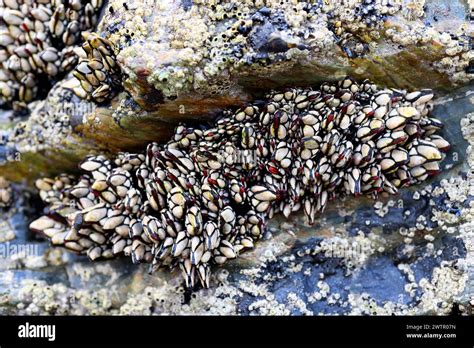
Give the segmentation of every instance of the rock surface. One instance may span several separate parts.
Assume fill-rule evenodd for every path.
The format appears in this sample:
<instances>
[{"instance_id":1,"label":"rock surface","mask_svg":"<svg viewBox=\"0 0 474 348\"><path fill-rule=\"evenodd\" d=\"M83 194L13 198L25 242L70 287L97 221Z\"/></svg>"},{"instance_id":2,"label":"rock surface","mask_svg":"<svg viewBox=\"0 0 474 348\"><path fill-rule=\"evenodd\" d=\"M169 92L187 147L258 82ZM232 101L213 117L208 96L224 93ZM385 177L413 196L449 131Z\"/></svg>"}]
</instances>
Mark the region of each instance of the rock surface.
<instances>
[{"instance_id":1,"label":"rock surface","mask_svg":"<svg viewBox=\"0 0 474 348\"><path fill-rule=\"evenodd\" d=\"M216 101L220 108L237 105L255 92L296 85L305 86L347 75L360 79L369 78L376 83L390 87L414 89L430 86L440 90L447 90L455 83L464 83L472 79L472 75L465 72L473 53L468 43L472 28L467 21L465 5L460 1L448 2L438 1L364 1L340 2L336 1L302 2L259 1L223 2L191 1L188 6L181 1L170 0L152 4L137 1L126 10L120 1L111 1L98 29L117 47L117 59L125 75L124 87L139 105L164 117L177 118L177 106L184 105L188 109L187 114L199 115L206 109L208 115L215 107Z\"/></svg>"}]
</instances>

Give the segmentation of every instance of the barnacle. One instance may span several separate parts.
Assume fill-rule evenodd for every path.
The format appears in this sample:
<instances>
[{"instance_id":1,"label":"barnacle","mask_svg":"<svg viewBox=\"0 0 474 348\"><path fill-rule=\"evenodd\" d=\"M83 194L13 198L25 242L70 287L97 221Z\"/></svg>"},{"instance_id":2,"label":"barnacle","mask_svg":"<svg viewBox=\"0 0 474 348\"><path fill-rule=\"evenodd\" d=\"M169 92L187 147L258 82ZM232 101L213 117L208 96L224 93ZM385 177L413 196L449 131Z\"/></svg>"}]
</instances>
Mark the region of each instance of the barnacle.
<instances>
[{"instance_id":1,"label":"barnacle","mask_svg":"<svg viewBox=\"0 0 474 348\"><path fill-rule=\"evenodd\" d=\"M0 5L0 16L2 20L0 26L0 98L1 102L21 107L36 99L40 88L45 85L47 91L52 83L62 77L76 65L77 59L73 51L75 46L81 39L81 33L91 29L96 25L100 9L102 5L102 0L69 0L65 1L57 0L48 1L34 0L1 0Z\"/></svg>"},{"instance_id":2,"label":"barnacle","mask_svg":"<svg viewBox=\"0 0 474 348\"><path fill-rule=\"evenodd\" d=\"M104 102L114 96L121 86L120 69L116 61L112 45L109 41L95 34L90 34L86 36L87 39L83 45L74 51L79 57L79 63L72 74L80 81L81 88L74 89L74 91L79 97L89 99L99 103Z\"/></svg>"},{"instance_id":3,"label":"barnacle","mask_svg":"<svg viewBox=\"0 0 474 348\"><path fill-rule=\"evenodd\" d=\"M0 176L0 208L7 208L11 205L13 197L12 190L10 183L5 178Z\"/></svg>"},{"instance_id":4,"label":"barnacle","mask_svg":"<svg viewBox=\"0 0 474 348\"><path fill-rule=\"evenodd\" d=\"M329 201L337 197L367 195L375 197L382 193L395 194L399 188L421 182L440 171L439 163L449 147L449 143L436 133L442 126L441 122L429 116L433 94L430 90L411 92L380 88L366 80L359 84L350 77L336 83L323 83L319 89L295 88L269 93L265 106L249 105L233 112L227 111L217 120L215 126L205 130L179 125L172 139L166 144L150 143L142 154L120 153L112 160L100 155L87 157L80 165L83 175L78 179L65 175L52 179L38 180L36 184L42 199L48 206L49 214L33 222L30 227L51 239L52 243L89 256L92 260L109 259L122 254L130 255L134 263L149 262L153 271L159 267L180 268L188 287L192 287L199 281L204 288L209 286L211 265L224 263L250 248L262 237L266 221L278 212L287 217L294 212L303 210L310 224L315 222L316 214L323 211Z\"/></svg>"}]
</instances>

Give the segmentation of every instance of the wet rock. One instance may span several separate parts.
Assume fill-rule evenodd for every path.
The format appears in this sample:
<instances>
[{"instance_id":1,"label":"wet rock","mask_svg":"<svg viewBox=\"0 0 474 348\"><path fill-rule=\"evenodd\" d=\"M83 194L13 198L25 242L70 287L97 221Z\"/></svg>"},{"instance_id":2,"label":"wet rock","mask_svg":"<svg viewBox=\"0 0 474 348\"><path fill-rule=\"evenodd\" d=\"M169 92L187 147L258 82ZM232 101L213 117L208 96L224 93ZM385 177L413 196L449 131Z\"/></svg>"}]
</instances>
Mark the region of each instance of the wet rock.
<instances>
[{"instance_id":1,"label":"wet rock","mask_svg":"<svg viewBox=\"0 0 474 348\"><path fill-rule=\"evenodd\" d=\"M123 149L137 149L145 143L162 139L168 139L176 125L154 119L151 115L146 114L130 97L123 93L109 106L98 105L78 98L73 91L78 85L74 78L70 77L56 85L50 92L47 99L29 105L31 111L28 118L18 118L8 121L8 127L0 135L4 135L0 144L0 167L3 175L10 180L17 182L25 181L31 186L35 179L43 175L56 174L59 170L74 173L77 169L77 164L80 159L89 154L98 152L107 153L115 153ZM118 115L129 115L118 123Z\"/></svg>"}]
</instances>

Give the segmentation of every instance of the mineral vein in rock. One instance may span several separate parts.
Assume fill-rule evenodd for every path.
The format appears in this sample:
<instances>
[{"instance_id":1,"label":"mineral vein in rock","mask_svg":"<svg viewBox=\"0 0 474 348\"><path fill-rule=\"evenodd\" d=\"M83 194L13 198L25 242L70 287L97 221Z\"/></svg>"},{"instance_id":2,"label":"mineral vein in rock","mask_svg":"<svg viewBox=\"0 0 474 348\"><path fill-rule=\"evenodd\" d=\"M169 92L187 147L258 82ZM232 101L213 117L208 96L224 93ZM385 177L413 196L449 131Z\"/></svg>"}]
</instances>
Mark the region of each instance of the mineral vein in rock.
<instances>
[{"instance_id":1,"label":"mineral vein in rock","mask_svg":"<svg viewBox=\"0 0 474 348\"><path fill-rule=\"evenodd\" d=\"M429 90L410 92L379 88L367 80L359 84L349 77L335 84L324 83L316 90L295 88L269 94L264 105L249 105L234 112L226 111L211 129L190 128L180 125L171 141L164 145L150 143L143 154L121 153L112 161L102 156L89 156L80 165L83 175L78 179L65 175L52 179L38 180L36 184L43 200L48 206L47 214L32 223L30 227L51 239L52 243L89 256L90 260L109 259L121 254L130 255L134 263L144 262L151 263L151 269L180 266L188 287L193 287L198 280L205 287L209 286L211 264L221 264L253 246L262 235L266 220L280 212L287 216L303 208L310 224L314 223L317 212L323 211L328 201L341 196L377 195L383 192L395 194L398 188L421 182L438 172L442 153L449 148L448 142L434 133L442 127L441 121L429 117L433 93Z\"/></svg>"}]
</instances>

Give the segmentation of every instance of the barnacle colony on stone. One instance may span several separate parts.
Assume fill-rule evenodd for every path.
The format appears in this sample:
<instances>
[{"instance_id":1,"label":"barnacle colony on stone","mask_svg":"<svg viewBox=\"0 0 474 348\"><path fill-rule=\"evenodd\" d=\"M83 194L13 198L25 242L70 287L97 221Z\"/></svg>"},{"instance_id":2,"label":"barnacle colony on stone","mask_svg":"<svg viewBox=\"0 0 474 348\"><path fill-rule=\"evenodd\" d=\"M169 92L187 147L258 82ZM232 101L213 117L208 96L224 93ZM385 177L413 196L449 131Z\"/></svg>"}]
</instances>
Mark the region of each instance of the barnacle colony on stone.
<instances>
[{"instance_id":1,"label":"barnacle colony on stone","mask_svg":"<svg viewBox=\"0 0 474 348\"><path fill-rule=\"evenodd\" d=\"M91 29L96 25L100 9L103 1L101 0L0 0L0 100L4 103L15 103L23 106L27 103L35 99L40 84L59 79L67 72L73 69L77 63L77 57L74 52L74 46L81 41L81 33Z\"/></svg>"},{"instance_id":2,"label":"barnacle colony on stone","mask_svg":"<svg viewBox=\"0 0 474 348\"><path fill-rule=\"evenodd\" d=\"M328 201L339 196L377 195L383 192L395 194L398 188L423 181L440 170L439 163L450 144L436 133L442 126L441 122L429 116L433 94L430 90L412 92L390 89L380 89L369 81L358 84L349 77L337 83L325 83L317 90L296 88L271 93L264 106L250 105L233 112L224 112L213 128L202 129L179 126L170 142L164 145L150 143L143 154L121 153L112 161L100 155L87 157L80 165L83 175L78 179L67 175L37 181L36 185L44 202L48 205L47 214L32 223L30 227L51 239L52 243L89 256L91 260L108 259L121 254L130 255L134 263L144 262L151 263L151 269L180 266L188 287L199 281L205 287L209 286L211 264L221 264L253 246L262 236L266 220L280 212L286 216L303 209L310 223L314 223L317 212L323 211Z\"/></svg>"}]
</instances>

